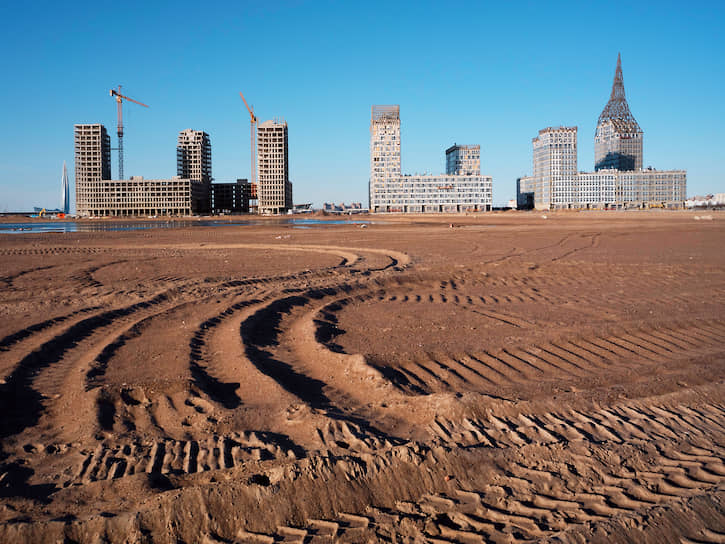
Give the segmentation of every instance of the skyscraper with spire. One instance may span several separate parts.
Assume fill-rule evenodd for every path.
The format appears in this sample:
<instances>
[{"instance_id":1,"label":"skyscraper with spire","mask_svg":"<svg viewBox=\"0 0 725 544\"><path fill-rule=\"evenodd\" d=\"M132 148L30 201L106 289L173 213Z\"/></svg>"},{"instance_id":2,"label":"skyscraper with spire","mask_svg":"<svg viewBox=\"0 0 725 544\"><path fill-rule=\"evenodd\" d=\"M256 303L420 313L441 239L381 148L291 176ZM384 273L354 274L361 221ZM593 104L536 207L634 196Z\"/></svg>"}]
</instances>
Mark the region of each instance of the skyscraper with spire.
<instances>
[{"instance_id":1,"label":"skyscraper with spire","mask_svg":"<svg viewBox=\"0 0 725 544\"><path fill-rule=\"evenodd\" d=\"M69 214L70 210L69 189L69 184L66 164L65 160L63 164L62 181L61 210L64 214Z\"/></svg>"},{"instance_id":2,"label":"skyscraper with spire","mask_svg":"<svg viewBox=\"0 0 725 544\"><path fill-rule=\"evenodd\" d=\"M641 170L642 166L643 152L643 132L631 112L625 96L621 63L621 54L618 54L617 64L613 83L610 98L599 117L595 134L595 170L608 169L615 169L621 171Z\"/></svg>"},{"instance_id":3,"label":"skyscraper with spire","mask_svg":"<svg viewBox=\"0 0 725 544\"><path fill-rule=\"evenodd\" d=\"M613 209L661 207L676 208L682 206L686 197L687 174L685 170L657 170L651 167L643 169L643 132L629 109L624 90L620 55L619 54L610 98L598 120L595 136L595 172L577 172L577 127L550 127L539 131L539 136L533 139L533 175L520 178L517 187L517 201L532 202L536 209L581 209L600 208Z\"/></svg>"}]
</instances>

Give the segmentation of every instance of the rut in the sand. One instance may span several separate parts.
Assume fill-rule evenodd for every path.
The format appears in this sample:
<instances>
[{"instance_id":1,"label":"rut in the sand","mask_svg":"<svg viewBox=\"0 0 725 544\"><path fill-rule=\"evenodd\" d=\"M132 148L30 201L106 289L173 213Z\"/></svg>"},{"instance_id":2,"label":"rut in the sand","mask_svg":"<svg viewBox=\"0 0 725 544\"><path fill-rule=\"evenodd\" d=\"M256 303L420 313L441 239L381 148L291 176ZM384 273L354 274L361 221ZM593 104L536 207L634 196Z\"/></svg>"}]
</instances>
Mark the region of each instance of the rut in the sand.
<instances>
[{"instance_id":1,"label":"rut in the sand","mask_svg":"<svg viewBox=\"0 0 725 544\"><path fill-rule=\"evenodd\" d=\"M336 539L347 541L370 539L394 542L408 537L430 541L465 542L529 542L558 535L564 541L577 541L576 531L591 524L624 518L641 527L652 514L659 516L672 510L672 506L702 499L725 483L723 456L725 445L725 409L718 405L661 407L653 405L636 407L623 405L588 413L573 411L567 414L520 415L515 419L493 417L485 423L467 421L460 425L457 446L482 454L490 448L500 448L518 453L494 463L492 472L481 482L461 487L453 473L447 492L424 494L411 500L397 501L393 508L369 507L363 512L321 520L310 519L302 526L279 527L276 532L263 534L243 531L238 535L242 542L270 542L280 540L302 542ZM439 423L439 433L452 445L452 430ZM634 469L627 458L640 459ZM718 521L707 516L703 521L708 525ZM709 529L699 535L717 535Z\"/></svg>"},{"instance_id":2,"label":"rut in the sand","mask_svg":"<svg viewBox=\"0 0 725 544\"><path fill-rule=\"evenodd\" d=\"M163 440L150 443L102 443L92 452L80 452L83 458L71 478L65 482L64 486L81 484L101 480L110 480L141 473L152 474L190 474L214 470L231 469L252 461L276 459L294 459L305 456L305 451L283 435L265 432L244 431L246 432L195 440Z\"/></svg>"}]
</instances>

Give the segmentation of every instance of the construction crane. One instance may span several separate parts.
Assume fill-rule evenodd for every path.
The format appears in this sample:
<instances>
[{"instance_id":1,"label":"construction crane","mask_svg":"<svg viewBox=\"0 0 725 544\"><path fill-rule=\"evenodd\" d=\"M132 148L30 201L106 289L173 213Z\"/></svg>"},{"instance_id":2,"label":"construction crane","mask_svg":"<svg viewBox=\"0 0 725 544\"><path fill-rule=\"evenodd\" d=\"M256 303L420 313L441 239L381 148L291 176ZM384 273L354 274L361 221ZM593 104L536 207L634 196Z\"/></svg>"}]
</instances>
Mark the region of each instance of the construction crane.
<instances>
[{"instance_id":1,"label":"construction crane","mask_svg":"<svg viewBox=\"0 0 725 544\"><path fill-rule=\"evenodd\" d=\"M256 184L257 180L256 179L256 132L257 119L252 108L247 103L241 91L239 93L250 115L251 131L250 139L251 149L251 172L250 170L251 183Z\"/></svg>"},{"instance_id":2,"label":"construction crane","mask_svg":"<svg viewBox=\"0 0 725 544\"><path fill-rule=\"evenodd\" d=\"M123 133L122 110L122 101L127 100L137 104L148 108L149 106L124 95L121 94L121 86L119 85L117 91L113 89L110 90L110 96L115 97L117 104L117 117L118 125L117 129L118 141L118 145L119 179L124 180L123 161Z\"/></svg>"}]
</instances>

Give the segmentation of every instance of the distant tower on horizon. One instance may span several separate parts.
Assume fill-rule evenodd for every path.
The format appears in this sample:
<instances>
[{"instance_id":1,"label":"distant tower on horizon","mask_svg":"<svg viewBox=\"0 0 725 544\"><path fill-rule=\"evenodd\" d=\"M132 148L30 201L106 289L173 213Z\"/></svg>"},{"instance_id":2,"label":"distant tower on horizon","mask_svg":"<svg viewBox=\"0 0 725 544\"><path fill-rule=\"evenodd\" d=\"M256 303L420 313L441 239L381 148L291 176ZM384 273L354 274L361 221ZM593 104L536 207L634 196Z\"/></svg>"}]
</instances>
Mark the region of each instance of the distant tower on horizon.
<instances>
[{"instance_id":1,"label":"distant tower on horizon","mask_svg":"<svg viewBox=\"0 0 725 544\"><path fill-rule=\"evenodd\" d=\"M288 140L288 125L283 119L267 120L257 126L257 177L258 213L281 214L293 208L292 189L292 184L289 179Z\"/></svg>"},{"instance_id":2,"label":"distant tower on horizon","mask_svg":"<svg viewBox=\"0 0 725 544\"><path fill-rule=\"evenodd\" d=\"M62 213L69 214L70 212L70 206L69 185L66 162L63 162L62 183L61 208Z\"/></svg>"},{"instance_id":3,"label":"distant tower on horizon","mask_svg":"<svg viewBox=\"0 0 725 544\"><path fill-rule=\"evenodd\" d=\"M613 83L610 98L599 117L595 134L595 172L604 169L616 169L622 171L642 170L643 157L643 132L631 112L625 97L621 64L621 54L618 54L617 64Z\"/></svg>"}]
</instances>

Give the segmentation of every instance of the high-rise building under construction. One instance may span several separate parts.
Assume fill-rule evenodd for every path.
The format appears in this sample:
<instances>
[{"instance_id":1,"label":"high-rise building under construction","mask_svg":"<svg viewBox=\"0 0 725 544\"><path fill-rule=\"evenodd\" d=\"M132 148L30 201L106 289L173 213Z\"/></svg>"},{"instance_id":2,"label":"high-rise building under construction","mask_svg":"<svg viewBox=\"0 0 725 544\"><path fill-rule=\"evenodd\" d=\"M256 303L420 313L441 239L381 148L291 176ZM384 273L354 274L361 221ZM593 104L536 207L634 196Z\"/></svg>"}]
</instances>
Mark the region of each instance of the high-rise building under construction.
<instances>
[{"instance_id":1,"label":"high-rise building under construction","mask_svg":"<svg viewBox=\"0 0 725 544\"><path fill-rule=\"evenodd\" d=\"M190 179L192 183L192 208L198 213L211 213L211 201L210 197L212 177L211 146L209 134L201 130L185 129L179 133L177 143L177 176L182 179Z\"/></svg>"},{"instance_id":2,"label":"high-rise building under construction","mask_svg":"<svg viewBox=\"0 0 725 544\"><path fill-rule=\"evenodd\" d=\"M110 179L111 175L111 153L110 138L103 124L78 124L74 125L76 211L80 215L89 215L103 197L102 181Z\"/></svg>"},{"instance_id":3,"label":"high-rise building under construction","mask_svg":"<svg viewBox=\"0 0 725 544\"><path fill-rule=\"evenodd\" d=\"M200 131L189 131L190 139L199 141L187 143L190 150L189 160L181 159L182 169L196 178L176 176L169 179L145 179L140 176L133 176L129 179L111 180L110 137L102 124L79 124L74 126L75 148L76 209L79 216L149 216L188 215L194 213L208 213L211 175L210 159L211 155L208 135ZM177 147L177 159L180 154Z\"/></svg>"},{"instance_id":4,"label":"high-rise building under construction","mask_svg":"<svg viewBox=\"0 0 725 544\"><path fill-rule=\"evenodd\" d=\"M205 132L200 130L186 129L179 133L177 147L177 175L184 178L210 183L212 178L211 171L211 149L210 136Z\"/></svg>"},{"instance_id":5,"label":"high-rise building under construction","mask_svg":"<svg viewBox=\"0 0 725 544\"><path fill-rule=\"evenodd\" d=\"M286 121L276 119L265 121L257 126L257 179L258 213L281 214L293 208L292 193L292 184L289 179L288 142L288 127Z\"/></svg>"}]
</instances>

